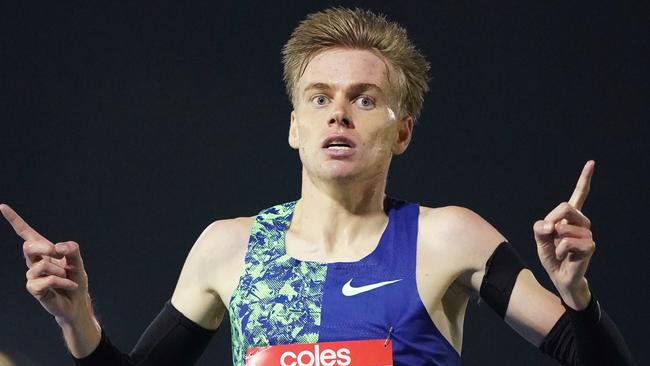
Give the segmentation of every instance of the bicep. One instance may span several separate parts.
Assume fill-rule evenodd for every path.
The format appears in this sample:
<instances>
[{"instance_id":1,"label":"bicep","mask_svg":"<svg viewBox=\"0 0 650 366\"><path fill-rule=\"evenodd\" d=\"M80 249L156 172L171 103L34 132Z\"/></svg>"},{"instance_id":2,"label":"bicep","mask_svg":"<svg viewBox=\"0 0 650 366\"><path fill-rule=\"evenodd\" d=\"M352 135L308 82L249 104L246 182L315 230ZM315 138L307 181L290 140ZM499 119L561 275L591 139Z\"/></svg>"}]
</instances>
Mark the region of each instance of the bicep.
<instances>
[{"instance_id":1,"label":"bicep","mask_svg":"<svg viewBox=\"0 0 650 366\"><path fill-rule=\"evenodd\" d=\"M197 286L192 285L183 280L182 274L173 293L171 301L172 305L181 313L190 320L204 328L209 329L217 329L223 319L226 310L225 306L218 296Z\"/></svg>"},{"instance_id":2,"label":"bicep","mask_svg":"<svg viewBox=\"0 0 650 366\"><path fill-rule=\"evenodd\" d=\"M493 269L491 274L486 274L486 263L491 259L505 239L495 228L477 215L469 213L464 220L467 228L463 236L462 247L467 254L462 257L464 267L469 269L457 279L470 293L473 298L481 295L481 288L485 281L485 275L493 276L502 292L499 296L509 296L509 299L500 299L504 307L500 313L505 315L504 319L517 333L538 347L563 313L564 309L558 297L551 293L538 283L531 271L527 269L515 270L517 260L512 258L499 258L501 268ZM508 250L502 251L500 255L507 254ZM505 291L500 287L509 287ZM516 277L511 280L503 276L511 278Z\"/></svg>"},{"instance_id":3,"label":"bicep","mask_svg":"<svg viewBox=\"0 0 650 366\"><path fill-rule=\"evenodd\" d=\"M511 326L514 330L524 338L537 347L539 347L546 336L565 311L559 298L541 285L535 278L532 272L527 269L523 269L519 274L515 283L510 299L505 318L506 323Z\"/></svg>"},{"instance_id":4,"label":"bicep","mask_svg":"<svg viewBox=\"0 0 650 366\"><path fill-rule=\"evenodd\" d=\"M216 329L220 324L225 314L226 309L224 304L211 282L217 275L218 263L215 267L216 260L214 247L218 229L218 224L214 223L206 228L192 248L184 264L171 300L172 305L186 317L202 327L208 329Z\"/></svg>"}]
</instances>

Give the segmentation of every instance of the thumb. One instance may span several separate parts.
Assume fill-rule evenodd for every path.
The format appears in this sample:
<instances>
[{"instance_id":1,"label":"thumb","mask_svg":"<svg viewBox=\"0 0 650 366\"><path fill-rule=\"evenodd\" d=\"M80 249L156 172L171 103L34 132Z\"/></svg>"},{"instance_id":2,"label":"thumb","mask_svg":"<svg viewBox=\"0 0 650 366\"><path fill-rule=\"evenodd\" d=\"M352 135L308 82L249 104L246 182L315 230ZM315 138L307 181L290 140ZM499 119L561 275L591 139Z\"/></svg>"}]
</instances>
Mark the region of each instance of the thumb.
<instances>
[{"instance_id":1,"label":"thumb","mask_svg":"<svg viewBox=\"0 0 650 366\"><path fill-rule=\"evenodd\" d=\"M84 273L83 261L81 257L80 250L78 243L71 241L57 243L54 248L57 253L58 254L65 257L66 261L66 269L72 272L79 273Z\"/></svg>"},{"instance_id":2,"label":"thumb","mask_svg":"<svg viewBox=\"0 0 650 366\"><path fill-rule=\"evenodd\" d=\"M534 223L533 228L535 239L538 245L543 245L549 241L554 231L554 226L552 222L543 220L539 220Z\"/></svg>"}]
</instances>

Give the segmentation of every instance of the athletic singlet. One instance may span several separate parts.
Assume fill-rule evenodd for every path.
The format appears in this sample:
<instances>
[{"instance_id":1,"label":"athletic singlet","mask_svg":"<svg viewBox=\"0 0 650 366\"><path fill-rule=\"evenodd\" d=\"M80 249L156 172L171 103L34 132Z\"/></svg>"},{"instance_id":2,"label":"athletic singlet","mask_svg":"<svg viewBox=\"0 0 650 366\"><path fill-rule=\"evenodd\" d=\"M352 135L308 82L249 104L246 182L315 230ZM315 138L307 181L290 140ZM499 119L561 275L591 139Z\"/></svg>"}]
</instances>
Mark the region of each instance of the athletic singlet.
<instances>
[{"instance_id":1,"label":"athletic singlet","mask_svg":"<svg viewBox=\"0 0 650 366\"><path fill-rule=\"evenodd\" d=\"M251 232L243 273L230 301L229 313L231 323L233 366L244 365L244 358L247 348L271 345L371 339L385 339L389 334L392 341L394 365L460 365L460 356L434 325L419 296L416 284L416 251L419 205L386 198L385 207L389 220L377 246L369 255L356 262L324 263L298 260L286 254L284 238L292 217L295 202L286 203L263 210L257 216Z\"/></svg>"}]
</instances>

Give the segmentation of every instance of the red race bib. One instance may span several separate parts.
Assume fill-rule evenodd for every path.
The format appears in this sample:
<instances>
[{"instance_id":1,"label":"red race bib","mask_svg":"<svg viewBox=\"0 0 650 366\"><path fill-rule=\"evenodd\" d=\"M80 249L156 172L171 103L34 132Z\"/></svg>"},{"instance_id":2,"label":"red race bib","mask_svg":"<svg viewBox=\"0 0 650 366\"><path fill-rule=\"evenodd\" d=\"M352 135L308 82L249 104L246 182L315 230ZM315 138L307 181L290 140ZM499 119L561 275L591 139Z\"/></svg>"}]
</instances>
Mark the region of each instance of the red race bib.
<instances>
[{"instance_id":1,"label":"red race bib","mask_svg":"<svg viewBox=\"0 0 650 366\"><path fill-rule=\"evenodd\" d=\"M245 361L245 366L375 366L393 366L392 351L392 341L383 339L378 340L362 340L338 342L327 342L304 344L277 345L273 346L251 348L246 352Z\"/></svg>"}]
</instances>

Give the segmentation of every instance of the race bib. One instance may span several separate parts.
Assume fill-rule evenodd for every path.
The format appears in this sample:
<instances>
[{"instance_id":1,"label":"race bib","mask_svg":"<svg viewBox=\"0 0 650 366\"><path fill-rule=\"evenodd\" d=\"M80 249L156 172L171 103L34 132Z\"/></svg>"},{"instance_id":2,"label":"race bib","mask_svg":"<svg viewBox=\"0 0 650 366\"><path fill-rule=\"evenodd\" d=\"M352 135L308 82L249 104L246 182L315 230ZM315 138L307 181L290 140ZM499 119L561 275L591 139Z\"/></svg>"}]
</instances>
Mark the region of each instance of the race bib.
<instances>
[{"instance_id":1,"label":"race bib","mask_svg":"<svg viewBox=\"0 0 650 366\"><path fill-rule=\"evenodd\" d=\"M327 342L304 344L277 345L273 346L251 348L246 352L245 361L245 366L366 366L393 366L392 349L392 341L383 339L375 340L361 340L338 342Z\"/></svg>"}]
</instances>

